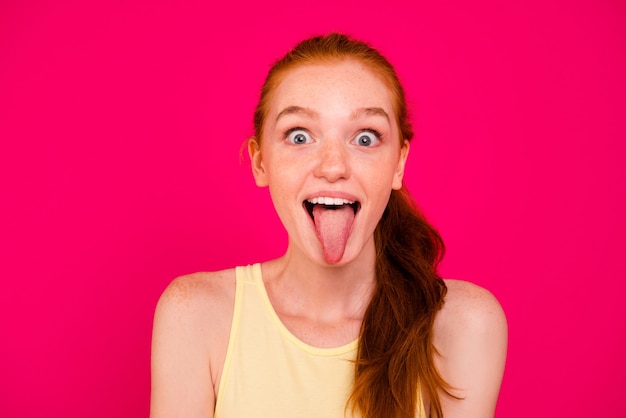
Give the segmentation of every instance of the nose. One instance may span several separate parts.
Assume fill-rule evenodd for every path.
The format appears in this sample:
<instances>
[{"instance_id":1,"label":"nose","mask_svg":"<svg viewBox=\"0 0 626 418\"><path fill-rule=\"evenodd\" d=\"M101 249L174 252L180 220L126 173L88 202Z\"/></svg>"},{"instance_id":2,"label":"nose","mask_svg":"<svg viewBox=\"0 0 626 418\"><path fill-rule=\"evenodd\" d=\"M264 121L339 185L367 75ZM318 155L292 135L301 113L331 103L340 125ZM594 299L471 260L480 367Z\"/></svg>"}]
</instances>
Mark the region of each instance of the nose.
<instances>
[{"instance_id":1,"label":"nose","mask_svg":"<svg viewBox=\"0 0 626 418\"><path fill-rule=\"evenodd\" d=\"M316 166L315 173L316 177L323 178L330 182L335 182L341 179L349 178L350 172L348 157L348 151L342 141L327 140L322 144L319 156L319 160Z\"/></svg>"}]
</instances>

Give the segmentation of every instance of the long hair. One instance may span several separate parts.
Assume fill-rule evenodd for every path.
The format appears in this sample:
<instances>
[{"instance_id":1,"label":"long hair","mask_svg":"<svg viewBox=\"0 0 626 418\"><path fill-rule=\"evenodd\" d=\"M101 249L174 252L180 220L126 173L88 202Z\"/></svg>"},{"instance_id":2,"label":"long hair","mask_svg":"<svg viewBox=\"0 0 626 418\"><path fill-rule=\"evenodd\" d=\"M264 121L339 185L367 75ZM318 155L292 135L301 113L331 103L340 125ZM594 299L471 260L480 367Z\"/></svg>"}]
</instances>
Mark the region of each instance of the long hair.
<instances>
[{"instance_id":1,"label":"long hair","mask_svg":"<svg viewBox=\"0 0 626 418\"><path fill-rule=\"evenodd\" d=\"M375 263L376 287L363 319L355 364L355 378L353 391L346 409L359 410L364 418L415 418L420 392L430 400L431 417L442 417L439 392L449 393L449 387L440 375L434 364L435 348L433 344L432 333L435 315L442 306L446 290L445 284L437 274L437 266L444 254L444 245L437 231L426 222L404 185L400 190L393 190L385 211L375 231L376 259ZM351 59L362 63L384 82L390 91L401 136L400 141L413 139L413 131L408 119L405 93L393 67L380 53L365 43L339 33L305 39L272 66L264 83L254 117L256 141L260 141L272 93L292 67L314 63L330 63Z\"/></svg>"}]
</instances>

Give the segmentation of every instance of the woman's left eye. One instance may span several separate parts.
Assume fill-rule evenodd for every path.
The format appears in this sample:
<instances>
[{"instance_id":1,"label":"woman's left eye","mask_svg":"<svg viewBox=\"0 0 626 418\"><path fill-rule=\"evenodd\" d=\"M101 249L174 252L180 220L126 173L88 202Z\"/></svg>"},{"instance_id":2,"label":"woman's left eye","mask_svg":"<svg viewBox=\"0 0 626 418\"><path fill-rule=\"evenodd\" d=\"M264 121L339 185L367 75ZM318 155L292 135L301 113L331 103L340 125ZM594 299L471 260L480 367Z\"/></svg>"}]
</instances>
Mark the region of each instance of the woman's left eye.
<instances>
[{"instance_id":1,"label":"woman's left eye","mask_svg":"<svg viewBox=\"0 0 626 418\"><path fill-rule=\"evenodd\" d=\"M373 146L377 144L380 138L380 134L376 132L372 131L362 131L357 135L355 139L356 145L364 147L369 147Z\"/></svg>"}]
</instances>

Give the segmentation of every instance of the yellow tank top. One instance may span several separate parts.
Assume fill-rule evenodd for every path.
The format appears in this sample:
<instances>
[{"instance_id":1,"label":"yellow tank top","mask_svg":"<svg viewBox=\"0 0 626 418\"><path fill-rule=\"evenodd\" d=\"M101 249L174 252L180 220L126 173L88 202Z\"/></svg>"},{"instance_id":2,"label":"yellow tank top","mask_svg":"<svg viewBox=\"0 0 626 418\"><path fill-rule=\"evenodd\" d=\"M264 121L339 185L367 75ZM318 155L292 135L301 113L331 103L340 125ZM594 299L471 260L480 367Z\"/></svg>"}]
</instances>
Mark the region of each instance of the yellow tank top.
<instances>
[{"instance_id":1,"label":"yellow tank top","mask_svg":"<svg viewBox=\"0 0 626 418\"><path fill-rule=\"evenodd\" d=\"M297 338L283 325L271 304L262 280L260 264L236 268L236 292L232 326L214 414L215 418L341 418L351 416L345 405L352 390L357 341L335 348L319 348L308 345ZM423 413L418 413L417 417L423 417Z\"/></svg>"}]
</instances>

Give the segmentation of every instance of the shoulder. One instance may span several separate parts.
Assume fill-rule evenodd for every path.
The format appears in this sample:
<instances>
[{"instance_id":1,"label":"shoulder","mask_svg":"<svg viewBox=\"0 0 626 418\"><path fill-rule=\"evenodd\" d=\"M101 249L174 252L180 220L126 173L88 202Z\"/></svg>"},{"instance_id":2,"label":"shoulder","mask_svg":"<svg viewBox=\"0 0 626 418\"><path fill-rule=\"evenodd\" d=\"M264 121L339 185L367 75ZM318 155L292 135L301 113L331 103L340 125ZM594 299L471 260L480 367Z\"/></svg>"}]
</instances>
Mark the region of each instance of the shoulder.
<instances>
[{"instance_id":1,"label":"shoulder","mask_svg":"<svg viewBox=\"0 0 626 418\"><path fill-rule=\"evenodd\" d=\"M169 284L159 299L155 313L152 340L152 354L151 417L180 416L210 416L214 403L216 390L227 347L234 306L235 292L235 273L232 269L211 273L199 273L178 277ZM210 373L198 373L206 370Z\"/></svg>"},{"instance_id":2,"label":"shoulder","mask_svg":"<svg viewBox=\"0 0 626 418\"><path fill-rule=\"evenodd\" d=\"M229 328L232 316L235 295L235 274L234 269L215 272L195 273L178 277L170 283L160 297L156 308L154 320L154 332L160 331L165 335L178 335L188 333L187 338L196 339L198 343L209 344L211 340L222 335L219 331Z\"/></svg>"},{"instance_id":3,"label":"shoulder","mask_svg":"<svg viewBox=\"0 0 626 418\"><path fill-rule=\"evenodd\" d=\"M229 269L215 272L204 272L191 274L177 277L169 284L160 297L157 306L157 312L173 310L181 312L194 313L201 313L204 311L209 311L216 305L221 305L230 301L234 297L235 281L235 273L234 269Z\"/></svg>"},{"instance_id":4,"label":"shoulder","mask_svg":"<svg viewBox=\"0 0 626 418\"><path fill-rule=\"evenodd\" d=\"M188 338L201 339L205 342L210 342L211 336L220 335L215 332L230 325L235 297L235 273L234 269L215 272L195 273L178 277L170 283L160 297L156 308L154 320L154 332L161 332L166 335L189 333Z\"/></svg>"},{"instance_id":5,"label":"shoulder","mask_svg":"<svg viewBox=\"0 0 626 418\"><path fill-rule=\"evenodd\" d=\"M444 305L436 320L437 326L449 331L466 329L468 327L473 331L477 331L483 328L493 329L494 326L496 331L506 331L506 319L501 305L492 293L481 287L469 282L458 280L446 280L447 292Z\"/></svg>"},{"instance_id":6,"label":"shoulder","mask_svg":"<svg viewBox=\"0 0 626 418\"><path fill-rule=\"evenodd\" d=\"M435 361L442 376L452 389L451 393L461 399L455 399L443 396L442 403L446 417L475 417L493 416L505 365L508 335L506 317L498 300L487 290L471 283L457 280L446 280L448 290L443 307L435 319L433 341L438 354Z\"/></svg>"}]
</instances>

